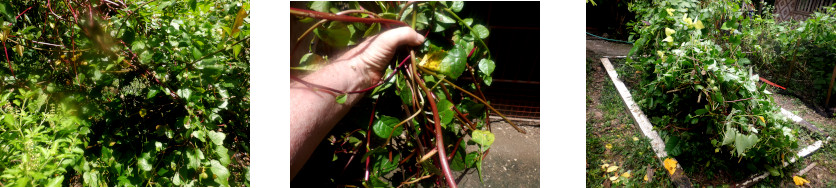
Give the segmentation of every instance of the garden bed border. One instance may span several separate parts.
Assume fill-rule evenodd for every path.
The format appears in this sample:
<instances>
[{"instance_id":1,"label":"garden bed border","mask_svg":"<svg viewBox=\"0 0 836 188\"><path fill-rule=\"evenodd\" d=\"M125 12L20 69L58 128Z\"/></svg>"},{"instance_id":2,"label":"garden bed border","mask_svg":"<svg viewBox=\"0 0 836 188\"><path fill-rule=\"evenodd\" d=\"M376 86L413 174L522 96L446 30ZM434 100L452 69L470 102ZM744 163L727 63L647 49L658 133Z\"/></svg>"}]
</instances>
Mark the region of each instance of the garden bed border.
<instances>
[{"instance_id":1,"label":"garden bed border","mask_svg":"<svg viewBox=\"0 0 836 188\"><path fill-rule=\"evenodd\" d=\"M664 164L664 159L669 158L675 160L673 157L669 157L665 150L665 146L664 142L653 128L647 117L635 102L631 94L624 83L618 77L617 73L607 57L600 58L600 59L609 76L631 114L636 123L639 127L644 135L651 140L651 145L658 159ZM783 165L785 167L792 163L796 162L798 158L802 158L808 156L830 141L832 139L824 131L805 121L801 117L796 115L785 109L781 108L781 114L785 116L794 122L801 125L812 132L820 133L827 138L823 140L818 140L814 143L800 150L795 157L792 157L788 162L784 162ZM670 175L672 182L679 187L692 187L690 180L683 172L681 165L677 162L675 173ZM765 172L760 174L757 174L748 180L741 183L735 184L735 187L748 187L769 176L770 172Z\"/></svg>"}]
</instances>

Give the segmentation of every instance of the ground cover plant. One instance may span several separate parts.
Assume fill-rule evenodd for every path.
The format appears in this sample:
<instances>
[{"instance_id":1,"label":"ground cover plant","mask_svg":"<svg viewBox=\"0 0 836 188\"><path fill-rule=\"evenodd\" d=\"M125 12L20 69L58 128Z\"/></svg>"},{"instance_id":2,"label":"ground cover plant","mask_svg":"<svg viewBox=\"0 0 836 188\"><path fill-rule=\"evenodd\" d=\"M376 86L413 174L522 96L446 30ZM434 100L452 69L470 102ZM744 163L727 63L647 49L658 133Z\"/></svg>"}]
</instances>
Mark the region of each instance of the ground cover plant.
<instances>
[{"instance_id":1,"label":"ground cover plant","mask_svg":"<svg viewBox=\"0 0 836 188\"><path fill-rule=\"evenodd\" d=\"M491 32L476 18L465 18L458 14L465 5L463 1L445 2L312 2L307 4L307 9L290 8L291 14L301 22L316 23L296 40L293 48L308 48L308 53L301 58L298 66L291 67L292 73L303 73L313 70L327 62L329 53L355 44L388 28L408 26L425 35L428 39L421 46L396 52L380 83L361 91L341 91L306 82L295 75L290 78L308 86L330 92L334 95L334 102L342 103L347 95L365 93L365 99L355 106L321 144L319 150L324 150L343 171L332 175L331 184L346 186L388 187L393 186L456 186L452 172L475 168L478 173L482 173L481 161L489 152L494 139L488 119L488 113L493 112L502 115L490 106L481 90L492 83L491 75L496 66L485 42ZM303 39L308 35L314 35L310 41ZM509 121L519 132L525 132ZM463 77L473 78L466 81Z\"/></svg>"},{"instance_id":2,"label":"ground cover plant","mask_svg":"<svg viewBox=\"0 0 836 188\"><path fill-rule=\"evenodd\" d=\"M758 83L760 79L750 65L750 61L740 47L742 35L738 26L748 24L750 13L744 5L749 1L733 1L656 0L633 2L629 8L637 13L637 22L632 24L637 38L628 63L640 78L637 96L638 102L664 140L668 154L677 158L687 170L688 166L712 169L740 169L730 172L734 182L753 173L767 170L776 175L782 175L781 167L798 148L798 129L779 114L779 108L772 99L766 85Z\"/></svg>"},{"instance_id":3,"label":"ground cover plant","mask_svg":"<svg viewBox=\"0 0 836 188\"><path fill-rule=\"evenodd\" d=\"M103 0L99 1L59 0L40 1L24 0L0 4L0 40L3 44L0 73L0 143L0 186L249 186L249 2L237 0L203 1L198 0L182 1L157 0L141 1Z\"/></svg>"}]
</instances>

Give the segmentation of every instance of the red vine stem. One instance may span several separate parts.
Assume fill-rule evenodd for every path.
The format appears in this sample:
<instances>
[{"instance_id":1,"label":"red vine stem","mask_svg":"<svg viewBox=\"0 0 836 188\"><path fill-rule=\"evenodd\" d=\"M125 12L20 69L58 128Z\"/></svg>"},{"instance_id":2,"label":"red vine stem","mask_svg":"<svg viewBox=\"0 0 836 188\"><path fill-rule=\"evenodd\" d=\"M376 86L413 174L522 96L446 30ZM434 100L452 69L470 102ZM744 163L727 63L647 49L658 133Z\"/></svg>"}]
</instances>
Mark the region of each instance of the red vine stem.
<instances>
[{"instance_id":1,"label":"red vine stem","mask_svg":"<svg viewBox=\"0 0 836 188\"><path fill-rule=\"evenodd\" d=\"M328 13L326 13L309 10L300 9L291 7L289 12L293 15L308 17L319 19L325 19L335 21L355 22L368 23L380 23L393 24L403 26L409 26L405 23L400 21L388 19L374 18L361 18L349 16L339 15Z\"/></svg>"},{"instance_id":2,"label":"red vine stem","mask_svg":"<svg viewBox=\"0 0 836 188\"><path fill-rule=\"evenodd\" d=\"M369 124L366 135L367 140L366 145L366 151L368 154L370 146L370 134L372 130L372 125L373 123L376 105L379 100L379 97L374 104L372 110L372 112L370 116ZM369 179L369 174L370 176L369 169L370 159L371 155L370 155L366 157L365 172L364 181L368 181Z\"/></svg>"},{"instance_id":3,"label":"red vine stem","mask_svg":"<svg viewBox=\"0 0 836 188\"><path fill-rule=\"evenodd\" d=\"M442 129L440 123L439 115L436 103L431 91L427 88L423 81L420 77L416 77L419 79L418 84L427 95L430 106L432 110L435 127L436 146L438 149L438 161L441 165L441 168L446 180L448 185L452 188L458 188L455 182L447 160L447 155L444 148ZM409 64L414 67L416 63L414 58L412 58L413 63ZM410 55L414 56L414 50L410 50ZM414 68L413 71L417 71Z\"/></svg>"},{"instance_id":4,"label":"red vine stem","mask_svg":"<svg viewBox=\"0 0 836 188\"><path fill-rule=\"evenodd\" d=\"M310 87L318 88L327 90L333 93L340 94L350 94L363 93L371 90L381 85L391 79L395 75L397 74L400 69L411 56L412 55L408 55L396 68L394 72L386 78L380 81L374 85L370 87L360 90L347 92L329 87L321 85L308 82L301 79L297 77L291 75L290 78L295 81L302 83L307 86Z\"/></svg>"}]
</instances>

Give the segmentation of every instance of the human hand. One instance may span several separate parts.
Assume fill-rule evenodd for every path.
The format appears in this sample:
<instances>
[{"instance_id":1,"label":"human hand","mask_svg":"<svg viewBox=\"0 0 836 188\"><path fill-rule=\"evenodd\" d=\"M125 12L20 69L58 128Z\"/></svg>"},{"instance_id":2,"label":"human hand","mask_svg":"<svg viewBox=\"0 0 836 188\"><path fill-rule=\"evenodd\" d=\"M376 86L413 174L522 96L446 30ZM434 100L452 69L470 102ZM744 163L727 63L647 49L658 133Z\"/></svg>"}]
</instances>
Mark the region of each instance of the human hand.
<instances>
[{"instance_id":1,"label":"human hand","mask_svg":"<svg viewBox=\"0 0 836 188\"><path fill-rule=\"evenodd\" d=\"M348 61L349 65L366 77L367 83L375 83L379 81L382 76L382 72L398 47L402 45L407 45L414 46L422 44L426 38L408 27L401 27L393 29L384 32L369 38L344 54L335 61Z\"/></svg>"}]
</instances>

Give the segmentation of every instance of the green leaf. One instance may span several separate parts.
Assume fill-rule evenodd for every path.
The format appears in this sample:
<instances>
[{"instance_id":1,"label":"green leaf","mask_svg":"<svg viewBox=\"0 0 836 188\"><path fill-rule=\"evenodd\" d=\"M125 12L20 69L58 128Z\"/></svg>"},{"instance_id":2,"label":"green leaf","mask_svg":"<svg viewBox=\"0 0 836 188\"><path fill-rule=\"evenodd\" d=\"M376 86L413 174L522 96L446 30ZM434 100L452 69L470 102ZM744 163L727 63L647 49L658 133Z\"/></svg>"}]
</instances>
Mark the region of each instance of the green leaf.
<instances>
[{"instance_id":1,"label":"green leaf","mask_svg":"<svg viewBox=\"0 0 836 188\"><path fill-rule=\"evenodd\" d=\"M434 16L437 22L445 24L451 24L455 23L455 20L454 20L442 12L440 11L436 11L435 13L434 11Z\"/></svg>"},{"instance_id":2,"label":"green leaf","mask_svg":"<svg viewBox=\"0 0 836 188\"><path fill-rule=\"evenodd\" d=\"M343 104L345 103L347 98L347 94L343 93L344 94L337 95L335 99L338 104Z\"/></svg>"},{"instance_id":3,"label":"green leaf","mask_svg":"<svg viewBox=\"0 0 836 188\"><path fill-rule=\"evenodd\" d=\"M212 131L210 131L209 130L208 135L212 142L216 145L222 145L226 135L224 133Z\"/></svg>"},{"instance_id":4,"label":"green leaf","mask_svg":"<svg viewBox=\"0 0 836 188\"><path fill-rule=\"evenodd\" d=\"M450 8L452 11L457 13L461 11L464 5L464 2L462 1L453 1L451 6L450 7Z\"/></svg>"},{"instance_id":5,"label":"green leaf","mask_svg":"<svg viewBox=\"0 0 836 188\"><path fill-rule=\"evenodd\" d=\"M454 110L452 110L453 106L454 106L450 101L446 100L440 100L437 105L437 107L440 117L440 119L445 128L451 123L455 116L456 115Z\"/></svg>"},{"instance_id":6,"label":"green leaf","mask_svg":"<svg viewBox=\"0 0 836 188\"><path fill-rule=\"evenodd\" d=\"M729 30L736 29L738 26L737 22L732 20L730 20L725 22L724 22L721 28L723 30Z\"/></svg>"},{"instance_id":7,"label":"green leaf","mask_svg":"<svg viewBox=\"0 0 836 188\"><path fill-rule=\"evenodd\" d=\"M324 29L321 27L316 28L314 31L315 35L321 40L325 42L325 43L334 47L344 47L348 45L351 39L352 33L350 29L342 22L332 22L328 28Z\"/></svg>"},{"instance_id":8,"label":"green leaf","mask_svg":"<svg viewBox=\"0 0 836 188\"><path fill-rule=\"evenodd\" d=\"M145 155L148 153L143 153L143 156L139 158L137 163L139 168L144 171L151 171L153 168L152 164L149 161L149 156Z\"/></svg>"},{"instance_id":9,"label":"green leaf","mask_svg":"<svg viewBox=\"0 0 836 188\"><path fill-rule=\"evenodd\" d=\"M476 25L472 27L474 32L480 37L478 38L484 39L488 37L490 32L489 31L486 27L480 24L476 24Z\"/></svg>"},{"instance_id":10,"label":"green leaf","mask_svg":"<svg viewBox=\"0 0 836 188\"><path fill-rule=\"evenodd\" d=\"M367 37L375 35L379 33L381 29L380 27L380 23L373 23L365 32L363 37Z\"/></svg>"},{"instance_id":11,"label":"green leaf","mask_svg":"<svg viewBox=\"0 0 836 188\"><path fill-rule=\"evenodd\" d=\"M759 140L759 139L756 135L752 134L747 136L743 134L737 134L736 138L735 139L735 147L737 151L737 154L743 156L746 150L747 150L754 146Z\"/></svg>"},{"instance_id":12,"label":"green leaf","mask_svg":"<svg viewBox=\"0 0 836 188\"><path fill-rule=\"evenodd\" d=\"M449 80L455 80L465 71L466 65L467 51L461 48L461 46L457 44L452 50L448 51L447 55L443 58L441 63L439 66L439 71L450 78Z\"/></svg>"},{"instance_id":13,"label":"green leaf","mask_svg":"<svg viewBox=\"0 0 836 188\"><path fill-rule=\"evenodd\" d=\"M213 180L223 186L229 186L228 183L228 178L230 174L227 168L218 161L216 160L212 160L210 161L211 167L211 172L217 177Z\"/></svg>"},{"instance_id":14,"label":"green leaf","mask_svg":"<svg viewBox=\"0 0 836 188\"><path fill-rule=\"evenodd\" d=\"M473 19L471 18L466 18L462 20L467 26L471 26L473 22Z\"/></svg>"},{"instance_id":15,"label":"green leaf","mask_svg":"<svg viewBox=\"0 0 836 188\"><path fill-rule=\"evenodd\" d=\"M29 183L31 179L30 177L26 176L23 177L18 179L17 179L14 185L16 187L28 187L30 185Z\"/></svg>"},{"instance_id":16,"label":"green leaf","mask_svg":"<svg viewBox=\"0 0 836 188\"><path fill-rule=\"evenodd\" d=\"M669 154L673 156L677 156L681 154L682 153L681 144L682 144L680 138L676 136L670 136L665 144L665 149L668 153Z\"/></svg>"},{"instance_id":17,"label":"green leaf","mask_svg":"<svg viewBox=\"0 0 836 188\"><path fill-rule=\"evenodd\" d=\"M387 155L378 155L375 161L375 167L377 170L376 174L377 173L381 175L384 175L396 169L399 161L400 161L400 154L394 155L391 162L388 158Z\"/></svg>"},{"instance_id":18,"label":"green leaf","mask_svg":"<svg viewBox=\"0 0 836 188\"><path fill-rule=\"evenodd\" d=\"M62 187L62 183L64 179L64 177L63 175L59 175L54 178L51 179L48 184L44 185L47 187Z\"/></svg>"},{"instance_id":19,"label":"green leaf","mask_svg":"<svg viewBox=\"0 0 836 188\"><path fill-rule=\"evenodd\" d=\"M192 47L192 54L194 59L200 59L203 55L203 53L196 47Z\"/></svg>"},{"instance_id":20,"label":"green leaf","mask_svg":"<svg viewBox=\"0 0 836 188\"><path fill-rule=\"evenodd\" d=\"M706 109L698 109L695 111L696 115L700 115L704 114L708 112Z\"/></svg>"},{"instance_id":21,"label":"green leaf","mask_svg":"<svg viewBox=\"0 0 836 188\"><path fill-rule=\"evenodd\" d=\"M330 2L326 1L313 1L309 6L311 9L312 10L320 12L325 12L326 14L329 10L330 6Z\"/></svg>"},{"instance_id":22,"label":"green leaf","mask_svg":"<svg viewBox=\"0 0 836 188\"><path fill-rule=\"evenodd\" d=\"M221 145L219 145L215 147L215 153L218 157L219 162L223 165L229 165L230 161L230 158L228 153L228 149Z\"/></svg>"},{"instance_id":23,"label":"green leaf","mask_svg":"<svg viewBox=\"0 0 836 188\"><path fill-rule=\"evenodd\" d=\"M146 99L149 99L155 97L158 92L159 94L159 90L155 89L149 89L149 91L146 97Z\"/></svg>"},{"instance_id":24,"label":"green leaf","mask_svg":"<svg viewBox=\"0 0 836 188\"><path fill-rule=\"evenodd\" d=\"M471 137L473 141L483 146L489 146L493 143L495 138L493 134L489 131L479 130L473 130Z\"/></svg>"},{"instance_id":25,"label":"green leaf","mask_svg":"<svg viewBox=\"0 0 836 188\"><path fill-rule=\"evenodd\" d=\"M400 121L399 119L392 117L383 115L383 116L376 120L375 121L373 125L373 129L375 134L376 135L380 138L387 139L390 135L390 133L393 137L402 134L403 128L403 126L399 126L398 128L394 130L394 134L392 131L395 125L396 125L401 122Z\"/></svg>"}]
</instances>

